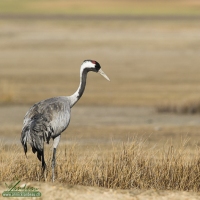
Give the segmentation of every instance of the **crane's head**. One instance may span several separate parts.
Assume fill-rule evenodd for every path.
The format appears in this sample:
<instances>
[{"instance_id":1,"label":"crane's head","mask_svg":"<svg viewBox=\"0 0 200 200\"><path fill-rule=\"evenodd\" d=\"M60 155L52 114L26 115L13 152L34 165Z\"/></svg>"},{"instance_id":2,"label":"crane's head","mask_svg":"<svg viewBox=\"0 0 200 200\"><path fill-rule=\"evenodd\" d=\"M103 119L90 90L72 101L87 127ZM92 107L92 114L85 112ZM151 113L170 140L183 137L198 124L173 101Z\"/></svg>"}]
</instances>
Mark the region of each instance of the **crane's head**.
<instances>
[{"instance_id":1,"label":"crane's head","mask_svg":"<svg viewBox=\"0 0 200 200\"><path fill-rule=\"evenodd\" d=\"M107 77L107 76L102 70L100 65L97 61L91 60L85 60L81 66L81 72L86 71L86 72L93 71L100 74L109 81L111 80Z\"/></svg>"}]
</instances>

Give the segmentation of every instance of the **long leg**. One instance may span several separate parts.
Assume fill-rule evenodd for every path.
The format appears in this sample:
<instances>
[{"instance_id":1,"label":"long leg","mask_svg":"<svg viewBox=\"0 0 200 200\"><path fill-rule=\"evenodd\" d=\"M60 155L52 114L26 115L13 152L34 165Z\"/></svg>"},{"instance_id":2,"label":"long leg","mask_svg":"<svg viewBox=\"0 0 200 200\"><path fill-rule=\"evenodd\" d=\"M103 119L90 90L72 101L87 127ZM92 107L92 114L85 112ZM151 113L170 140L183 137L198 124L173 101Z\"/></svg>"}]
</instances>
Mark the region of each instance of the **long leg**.
<instances>
[{"instance_id":1,"label":"long leg","mask_svg":"<svg viewBox=\"0 0 200 200\"><path fill-rule=\"evenodd\" d=\"M44 142L43 144L42 157L42 169L44 176L46 182L46 171L45 168L46 170L46 165L44 157Z\"/></svg>"},{"instance_id":2,"label":"long leg","mask_svg":"<svg viewBox=\"0 0 200 200\"><path fill-rule=\"evenodd\" d=\"M55 138L54 137L53 148L52 165L52 181L53 183L55 179L54 170L56 163L56 149L59 143L60 139L60 135Z\"/></svg>"},{"instance_id":3,"label":"long leg","mask_svg":"<svg viewBox=\"0 0 200 200\"><path fill-rule=\"evenodd\" d=\"M52 181L53 183L55 179L54 170L56 164L55 159L56 152L56 148L53 148L53 152L52 163Z\"/></svg>"},{"instance_id":4,"label":"long leg","mask_svg":"<svg viewBox=\"0 0 200 200\"><path fill-rule=\"evenodd\" d=\"M46 168L46 164L44 158L44 149L42 152L42 168L43 172L44 172Z\"/></svg>"}]
</instances>

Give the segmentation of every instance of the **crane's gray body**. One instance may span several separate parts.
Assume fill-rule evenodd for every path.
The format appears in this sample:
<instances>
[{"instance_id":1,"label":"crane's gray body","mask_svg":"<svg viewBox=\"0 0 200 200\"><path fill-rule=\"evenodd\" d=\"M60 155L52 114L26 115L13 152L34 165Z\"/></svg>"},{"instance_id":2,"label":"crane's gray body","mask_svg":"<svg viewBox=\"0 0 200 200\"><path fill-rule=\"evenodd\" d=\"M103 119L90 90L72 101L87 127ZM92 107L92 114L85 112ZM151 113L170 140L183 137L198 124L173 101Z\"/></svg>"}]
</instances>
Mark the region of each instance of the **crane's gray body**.
<instances>
[{"instance_id":1,"label":"crane's gray body","mask_svg":"<svg viewBox=\"0 0 200 200\"><path fill-rule=\"evenodd\" d=\"M48 143L51 138L55 138L61 134L67 127L69 125L70 119L71 114L70 101L68 97L54 97L37 103L32 106L25 115L24 120L22 131L22 140L24 145L27 142L31 145L33 152L37 151L38 153L42 152L43 148L43 142L47 142ZM25 152L27 151L27 147L25 147Z\"/></svg>"}]
</instances>

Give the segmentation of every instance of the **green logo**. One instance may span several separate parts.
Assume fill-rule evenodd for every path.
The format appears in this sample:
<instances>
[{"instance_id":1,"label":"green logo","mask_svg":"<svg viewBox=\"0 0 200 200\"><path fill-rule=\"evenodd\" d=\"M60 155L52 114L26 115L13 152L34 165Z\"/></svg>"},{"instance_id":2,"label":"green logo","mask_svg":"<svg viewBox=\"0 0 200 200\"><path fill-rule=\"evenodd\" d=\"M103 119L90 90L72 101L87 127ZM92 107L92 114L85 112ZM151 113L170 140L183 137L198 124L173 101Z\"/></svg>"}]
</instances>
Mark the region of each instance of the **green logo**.
<instances>
[{"instance_id":1,"label":"green logo","mask_svg":"<svg viewBox=\"0 0 200 200\"><path fill-rule=\"evenodd\" d=\"M20 180L16 182L14 182L10 184L9 185L5 183L5 184L7 188L7 190L2 193L2 196L5 197L41 197L41 192L38 191L38 188L30 187L32 186L27 186L26 184L22 186L19 186Z\"/></svg>"}]
</instances>

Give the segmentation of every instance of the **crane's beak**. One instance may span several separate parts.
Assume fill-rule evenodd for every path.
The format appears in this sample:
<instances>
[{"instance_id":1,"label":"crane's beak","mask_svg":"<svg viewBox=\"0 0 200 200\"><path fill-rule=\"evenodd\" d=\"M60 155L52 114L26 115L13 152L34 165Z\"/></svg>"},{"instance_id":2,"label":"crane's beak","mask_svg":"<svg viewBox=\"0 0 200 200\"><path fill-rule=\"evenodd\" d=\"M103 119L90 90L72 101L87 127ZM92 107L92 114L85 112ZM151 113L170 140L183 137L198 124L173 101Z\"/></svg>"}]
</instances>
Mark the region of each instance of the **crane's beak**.
<instances>
[{"instance_id":1,"label":"crane's beak","mask_svg":"<svg viewBox=\"0 0 200 200\"><path fill-rule=\"evenodd\" d=\"M106 74L101 70L103 69L101 69L97 72L100 74L106 79L109 81L110 81L110 80Z\"/></svg>"}]
</instances>

